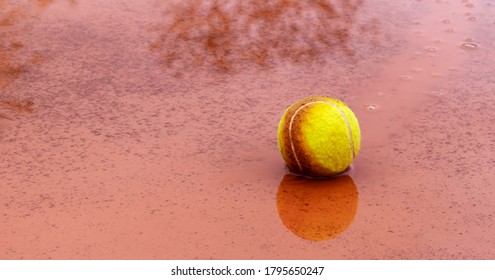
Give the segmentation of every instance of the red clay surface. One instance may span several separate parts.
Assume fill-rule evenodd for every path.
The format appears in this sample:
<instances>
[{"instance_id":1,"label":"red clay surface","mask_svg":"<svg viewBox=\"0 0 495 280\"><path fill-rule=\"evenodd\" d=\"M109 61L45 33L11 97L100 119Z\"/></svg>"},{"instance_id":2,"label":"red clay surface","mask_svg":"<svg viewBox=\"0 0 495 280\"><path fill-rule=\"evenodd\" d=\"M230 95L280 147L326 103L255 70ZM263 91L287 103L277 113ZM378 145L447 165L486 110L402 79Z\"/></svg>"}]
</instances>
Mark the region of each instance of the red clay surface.
<instances>
[{"instance_id":1,"label":"red clay surface","mask_svg":"<svg viewBox=\"0 0 495 280\"><path fill-rule=\"evenodd\" d=\"M293 0L228 2L181 1L83 0L24 1L0 0L0 259L495 259L495 160L495 3L487 0L388 1L382 0L348 1L297 1ZM328 95L345 101L355 112L362 128L362 147L346 178L326 182L290 177L277 148L276 129L285 108L307 95Z\"/></svg>"}]
</instances>

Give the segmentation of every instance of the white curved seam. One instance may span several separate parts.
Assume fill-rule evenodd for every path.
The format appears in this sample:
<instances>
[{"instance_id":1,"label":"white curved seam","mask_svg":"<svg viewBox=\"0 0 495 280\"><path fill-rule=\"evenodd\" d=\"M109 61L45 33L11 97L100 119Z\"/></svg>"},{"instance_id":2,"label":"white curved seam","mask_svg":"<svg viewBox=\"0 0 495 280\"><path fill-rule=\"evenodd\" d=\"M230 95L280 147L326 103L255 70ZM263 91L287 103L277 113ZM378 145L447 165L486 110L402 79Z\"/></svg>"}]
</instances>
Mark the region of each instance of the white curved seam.
<instances>
[{"instance_id":1,"label":"white curved seam","mask_svg":"<svg viewBox=\"0 0 495 280\"><path fill-rule=\"evenodd\" d=\"M306 104L298 108L291 117L289 125L289 140L290 138L291 149L297 164L301 173L303 170L299 160L295 151L295 149L292 134L292 125L296 115L301 109L311 104L315 103L317 102L309 102L311 103L306 103Z\"/></svg>"},{"instance_id":2,"label":"white curved seam","mask_svg":"<svg viewBox=\"0 0 495 280\"><path fill-rule=\"evenodd\" d=\"M339 111L341 115L344 119L349 133L350 139L350 143L352 155L352 158L356 157L355 156L355 152L354 147L352 130L348 119L344 112L334 104L330 103L326 102L331 105Z\"/></svg>"}]
</instances>

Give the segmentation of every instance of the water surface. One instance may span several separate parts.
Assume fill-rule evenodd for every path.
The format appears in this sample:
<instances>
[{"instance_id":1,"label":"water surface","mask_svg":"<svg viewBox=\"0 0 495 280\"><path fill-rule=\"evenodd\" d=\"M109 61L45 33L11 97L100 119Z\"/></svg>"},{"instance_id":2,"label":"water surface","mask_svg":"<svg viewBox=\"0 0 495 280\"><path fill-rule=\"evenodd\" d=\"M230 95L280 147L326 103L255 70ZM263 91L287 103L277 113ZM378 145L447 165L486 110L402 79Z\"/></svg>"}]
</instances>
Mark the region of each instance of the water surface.
<instances>
[{"instance_id":1,"label":"water surface","mask_svg":"<svg viewBox=\"0 0 495 280\"><path fill-rule=\"evenodd\" d=\"M495 67L495 4L491 1L384 1L266 1L218 1L98 1L90 0L18 1L0 0L0 259L476 259L495 259L494 227L495 139ZM343 100L353 109L361 124L362 148L346 177L325 181L291 178L277 149L276 128L285 108L307 95L327 95Z\"/></svg>"}]
</instances>

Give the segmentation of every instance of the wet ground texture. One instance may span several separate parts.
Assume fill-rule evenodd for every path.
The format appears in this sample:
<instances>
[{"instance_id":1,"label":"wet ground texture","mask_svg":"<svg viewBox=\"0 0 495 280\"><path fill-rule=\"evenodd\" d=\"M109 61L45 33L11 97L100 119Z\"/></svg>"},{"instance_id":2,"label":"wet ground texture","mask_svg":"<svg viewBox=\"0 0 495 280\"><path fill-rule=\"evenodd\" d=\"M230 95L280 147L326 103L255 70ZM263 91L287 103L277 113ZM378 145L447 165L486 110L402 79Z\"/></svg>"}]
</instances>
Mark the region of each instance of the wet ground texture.
<instances>
[{"instance_id":1,"label":"wet ground texture","mask_svg":"<svg viewBox=\"0 0 495 280\"><path fill-rule=\"evenodd\" d=\"M450 0L424 1L346 0L194 1L0 0L0 259L495 259L495 128L495 2L487 0ZM362 132L361 149L349 172L340 178L314 180L290 175L277 148L276 129L285 108L308 95L328 95L345 101L358 117Z\"/></svg>"}]
</instances>

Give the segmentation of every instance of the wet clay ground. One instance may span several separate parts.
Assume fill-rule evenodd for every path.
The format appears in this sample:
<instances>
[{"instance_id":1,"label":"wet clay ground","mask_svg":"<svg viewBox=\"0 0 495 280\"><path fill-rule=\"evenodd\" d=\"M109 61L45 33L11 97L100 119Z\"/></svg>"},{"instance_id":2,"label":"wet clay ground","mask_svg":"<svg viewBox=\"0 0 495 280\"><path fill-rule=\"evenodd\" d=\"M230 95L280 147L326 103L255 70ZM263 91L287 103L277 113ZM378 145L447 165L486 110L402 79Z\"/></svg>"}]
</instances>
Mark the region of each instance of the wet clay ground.
<instances>
[{"instance_id":1,"label":"wet clay ground","mask_svg":"<svg viewBox=\"0 0 495 280\"><path fill-rule=\"evenodd\" d=\"M0 0L0 259L495 259L495 210L495 2L488 0L389 1L382 0L328 1L192 1ZM285 108L307 95L327 95L343 100L353 109L361 124L362 148L346 176L317 181L288 174L277 147L276 128Z\"/></svg>"}]
</instances>

